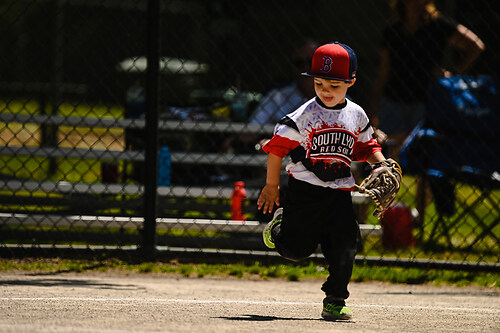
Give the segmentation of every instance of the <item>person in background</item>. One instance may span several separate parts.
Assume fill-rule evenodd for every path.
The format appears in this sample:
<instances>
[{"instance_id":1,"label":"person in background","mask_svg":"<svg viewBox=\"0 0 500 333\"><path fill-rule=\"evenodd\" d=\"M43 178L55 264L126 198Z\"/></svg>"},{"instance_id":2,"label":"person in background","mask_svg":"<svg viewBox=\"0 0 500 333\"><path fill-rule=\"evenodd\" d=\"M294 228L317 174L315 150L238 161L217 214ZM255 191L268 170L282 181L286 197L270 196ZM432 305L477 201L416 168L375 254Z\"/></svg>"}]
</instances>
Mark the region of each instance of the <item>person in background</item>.
<instances>
[{"instance_id":1,"label":"person in background","mask_svg":"<svg viewBox=\"0 0 500 333\"><path fill-rule=\"evenodd\" d=\"M293 62L293 78L292 82L278 88L273 89L267 92L247 120L248 123L261 125L274 124L279 121L282 117L291 112L315 95L311 77L303 77L301 73L308 70L314 52L319 45L317 42L310 40L299 43L299 46L295 49L292 60ZM240 134L228 138L223 144L222 149L224 151L238 150L240 152L253 152L256 145L262 146L268 139L267 135L249 134Z\"/></svg>"},{"instance_id":2,"label":"person in background","mask_svg":"<svg viewBox=\"0 0 500 333\"><path fill-rule=\"evenodd\" d=\"M397 159L398 153L403 142L420 120L424 119L426 94L428 85L431 79L456 74L463 74L469 69L485 47L480 38L464 26L442 15L436 8L433 0L391 0L391 6L395 22L384 30L378 74L375 82L368 114L374 127L382 131L386 134L390 144L389 154ZM446 50L449 46L455 49L460 55L452 68L443 68Z\"/></svg>"},{"instance_id":3,"label":"person in background","mask_svg":"<svg viewBox=\"0 0 500 333\"><path fill-rule=\"evenodd\" d=\"M249 118L248 122L254 124L274 124L281 118L295 109L314 96L314 91L311 78L299 75L303 72L307 71L314 53L319 44L313 41L308 41L301 44L294 55L293 59L294 71L294 80L289 84L279 88L273 89L266 94Z\"/></svg>"}]
</instances>

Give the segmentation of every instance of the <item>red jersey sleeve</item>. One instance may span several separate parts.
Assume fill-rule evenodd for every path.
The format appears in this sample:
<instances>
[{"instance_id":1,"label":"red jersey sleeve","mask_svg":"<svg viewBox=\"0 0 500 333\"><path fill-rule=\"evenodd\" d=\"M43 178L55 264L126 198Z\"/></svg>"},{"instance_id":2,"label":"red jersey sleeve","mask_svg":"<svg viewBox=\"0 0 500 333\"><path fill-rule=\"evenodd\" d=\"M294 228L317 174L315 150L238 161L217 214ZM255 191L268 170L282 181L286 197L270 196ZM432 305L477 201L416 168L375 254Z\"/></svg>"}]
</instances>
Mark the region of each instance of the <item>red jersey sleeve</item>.
<instances>
[{"instance_id":1,"label":"red jersey sleeve","mask_svg":"<svg viewBox=\"0 0 500 333\"><path fill-rule=\"evenodd\" d=\"M262 148L267 154L272 153L282 158L284 157L291 151L299 145L299 142L279 135L274 135Z\"/></svg>"},{"instance_id":2,"label":"red jersey sleeve","mask_svg":"<svg viewBox=\"0 0 500 333\"><path fill-rule=\"evenodd\" d=\"M365 142L359 141L358 140L354 146L353 155L353 160L359 161L363 162L366 161L369 156L376 152L381 152L382 150L381 146L378 143L376 139L373 138Z\"/></svg>"}]
</instances>

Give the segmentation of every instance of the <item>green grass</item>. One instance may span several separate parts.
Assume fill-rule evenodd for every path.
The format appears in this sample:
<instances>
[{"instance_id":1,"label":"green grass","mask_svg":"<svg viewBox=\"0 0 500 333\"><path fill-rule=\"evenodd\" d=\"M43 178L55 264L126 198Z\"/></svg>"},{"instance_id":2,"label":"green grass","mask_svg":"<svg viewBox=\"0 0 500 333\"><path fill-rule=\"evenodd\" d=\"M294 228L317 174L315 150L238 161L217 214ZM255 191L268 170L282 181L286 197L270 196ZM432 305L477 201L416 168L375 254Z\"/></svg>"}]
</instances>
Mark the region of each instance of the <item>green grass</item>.
<instances>
[{"instance_id":1,"label":"green grass","mask_svg":"<svg viewBox=\"0 0 500 333\"><path fill-rule=\"evenodd\" d=\"M291 281L299 281L315 279L324 280L328 275L327 269L323 266L312 263L301 265L266 265L259 262L254 262L250 264L239 263L229 264L200 264L180 263L175 261L167 262L156 262L130 263L116 259L110 259L98 261L90 260L78 260L26 258L24 259L0 259L0 272L18 271L46 273L72 272L76 273L91 272L108 272L122 274L138 273L149 274L173 274L191 278L200 278L212 276L229 278L254 279L285 279ZM378 281L407 284L420 284L429 283L435 285L476 286L492 288L500 291L500 273L451 271L445 270L390 267L380 267L364 265L356 265L353 272L352 281L359 282Z\"/></svg>"},{"instance_id":2,"label":"green grass","mask_svg":"<svg viewBox=\"0 0 500 333\"><path fill-rule=\"evenodd\" d=\"M42 181L50 180L53 181L61 181L91 183L97 183L101 181L101 166L102 162L96 159L58 158L56 164L57 168L53 174L49 175L49 159L42 157L34 157L20 156L16 157L6 156L0 156L0 172L4 175L10 175L18 178ZM123 172L124 163L121 161L117 161L119 168L119 173Z\"/></svg>"},{"instance_id":3,"label":"green grass","mask_svg":"<svg viewBox=\"0 0 500 333\"><path fill-rule=\"evenodd\" d=\"M468 286L473 285L496 288L500 288L500 273L482 272L469 272L445 270L438 270L434 269L426 270L414 268L386 267L375 267L361 266L354 269L353 280L357 282L374 280L379 281L385 281L394 283L417 284L430 283L436 285L447 284L445 285Z\"/></svg>"}]
</instances>

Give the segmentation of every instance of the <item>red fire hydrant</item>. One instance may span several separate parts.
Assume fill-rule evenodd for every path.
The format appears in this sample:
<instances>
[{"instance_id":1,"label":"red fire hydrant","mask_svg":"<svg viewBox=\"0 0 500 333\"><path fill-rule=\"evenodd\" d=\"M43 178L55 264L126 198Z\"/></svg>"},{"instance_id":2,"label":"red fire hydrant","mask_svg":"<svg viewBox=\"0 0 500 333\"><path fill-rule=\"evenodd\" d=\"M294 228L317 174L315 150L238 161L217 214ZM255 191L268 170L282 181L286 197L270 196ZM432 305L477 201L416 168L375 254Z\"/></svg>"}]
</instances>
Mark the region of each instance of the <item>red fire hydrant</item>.
<instances>
[{"instance_id":1,"label":"red fire hydrant","mask_svg":"<svg viewBox=\"0 0 500 333\"><path fill-rule=\"evenodd\" d=\"M234 189L232 193L231 204L231 219L234 220L245 221L246 217L244 213L244 208L246 197L245 183L242 181L237 181L234 185Z\"/></svg>"}]
</instances>

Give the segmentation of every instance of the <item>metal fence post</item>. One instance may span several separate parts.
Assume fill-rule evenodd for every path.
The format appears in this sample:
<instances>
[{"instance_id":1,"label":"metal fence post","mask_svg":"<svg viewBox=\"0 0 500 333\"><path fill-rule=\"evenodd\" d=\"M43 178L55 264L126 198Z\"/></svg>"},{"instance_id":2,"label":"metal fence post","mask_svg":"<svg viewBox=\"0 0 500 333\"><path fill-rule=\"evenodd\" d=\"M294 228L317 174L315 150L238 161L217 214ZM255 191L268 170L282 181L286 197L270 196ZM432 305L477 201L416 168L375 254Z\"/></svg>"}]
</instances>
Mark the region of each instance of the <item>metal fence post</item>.
<instances>
[{"instance_id":1,"label":"metal fence post","mask_svg":"<svg viewBox=\"0 0 500 333\"><path fill-rule=\"evenodd\" d=\"M54 39L52 47L53 52L52 75L50 79L50 95L51 115L57 115L61 102L61 95L63 76L64 54L64 7L65 5L63 0L54 0L54 20L53 27ZM49 125L43 124L41 127L42 134L41 138L43 146L52 147L58 147L58 138L57 140L58 131L58 127L54 125ZM53 176L57 169L56 158L49 158L49 163L47 176ZM45 114L47 112L46 105L42 104L41 112Z\"/></svg>"},{"instance_id":2,"label":"metal fence post","mask_svg":"<svg viewBox=\"0 0 500 333\"><path fill-rule=\"evenodd\" d=\"M155 250L156 240L156 224L157 188L158 142L158 114L159 96L158 92L159 84L159 23L160 15L159 0L148 0L147 19L147 50L146 97L145 105L146 107L146 125L145 168L144 187L145 185L144 198L143 255L145 260L153 258Z\"/></svg>"}]
</instances>

